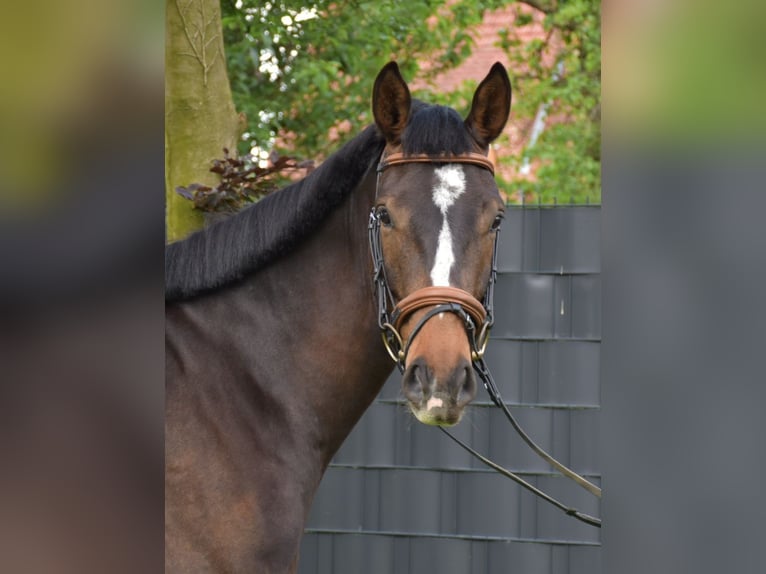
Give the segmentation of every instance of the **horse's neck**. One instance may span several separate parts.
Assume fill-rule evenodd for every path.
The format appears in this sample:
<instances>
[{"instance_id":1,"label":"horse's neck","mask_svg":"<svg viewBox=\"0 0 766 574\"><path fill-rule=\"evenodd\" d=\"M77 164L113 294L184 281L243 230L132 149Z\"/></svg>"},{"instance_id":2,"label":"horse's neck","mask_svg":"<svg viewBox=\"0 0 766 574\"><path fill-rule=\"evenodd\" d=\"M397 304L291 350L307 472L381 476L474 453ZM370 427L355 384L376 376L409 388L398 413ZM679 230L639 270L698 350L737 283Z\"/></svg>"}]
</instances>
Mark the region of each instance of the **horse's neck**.
<instances>
[{"instance_id":1,"label":"horse's neck","mask_svg":"<svg viewBox=\"0 0 766 574\"><path fill-rule=\"evenodd\" d=\"M273 344L274 355L264 354L263 360L281 362L288 402L300 404L305 416L315 417L319 424L317 437L323 448L323 465L327 462L375 396L393 367L381 344L377 323L367 231L367 223L374 194L374 182L371 175L331 216L315 235L287 258L253 279L252 290L264 288L268 296L265 303L275 328L273 334L280 339Z\"/></svg>"},{"instance_id":2,"label":"horse's neck","mask_svg":"<svg viewBox=\"0 0 766 574\"><path fill-rule=\"evenodd\" d=\"M370 175L355 193L351 194L318 231L290 254L236 285L187 305L180 320L193 330L194 344L204 356L189 356L189 341L174 345L172 331L169 337L170 354L177 354L180 371L203 373L195 375L195 393L205 408L217 408L221 401L210 401L208 395L225 394L224 407L242 409L236 419L247 425L279 428L279 438L260 434L254 438L252 447L266 450L276 438L312 442L321 467L325 465L377 393L391 369L377 331L366 230L374 183ZM221 413L208 413L208 420L221 420Z\"/></svg>"},{"instance_id":3,"label":"horse's neck","mask_svg":"<svg viewBox=\"0 0 766 574\"><path fill-rule=\"evenodd\" d=\"M371 279L371 264L367 246L366 225L372 194L367 184L346 200L314 235L292 252L240 283L194 301L170 306L166 323L167 384L166 429L166 572L233 571L284 572L294 567L301 533L312 499L327 463L380 389L391 368L377 331Z\"/></svg>"}]
</instances>

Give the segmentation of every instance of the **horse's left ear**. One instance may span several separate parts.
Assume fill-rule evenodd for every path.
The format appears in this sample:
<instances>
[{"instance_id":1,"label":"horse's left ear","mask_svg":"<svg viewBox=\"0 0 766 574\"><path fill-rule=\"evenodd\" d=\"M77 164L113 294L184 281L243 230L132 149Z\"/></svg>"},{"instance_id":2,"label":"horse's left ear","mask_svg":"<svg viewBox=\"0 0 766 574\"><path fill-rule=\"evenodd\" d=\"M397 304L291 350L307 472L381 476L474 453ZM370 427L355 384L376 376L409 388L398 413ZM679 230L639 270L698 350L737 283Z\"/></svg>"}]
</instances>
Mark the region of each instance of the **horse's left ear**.
<instances>
[{"instance_id":1,"label":"horse's left ear","mask_svg":"<svg viewBox=\"0 0 766 574\"><path fill-rule=\"evenodd\" d=\"M496 62L492 67L489 73L479 85L474 95L471 109L465 121L466 126L475 139L482 147L486 147L500 135L509 117L511 104L511 84L507 73L502 63Z\"/></svg>"}]
</instances>

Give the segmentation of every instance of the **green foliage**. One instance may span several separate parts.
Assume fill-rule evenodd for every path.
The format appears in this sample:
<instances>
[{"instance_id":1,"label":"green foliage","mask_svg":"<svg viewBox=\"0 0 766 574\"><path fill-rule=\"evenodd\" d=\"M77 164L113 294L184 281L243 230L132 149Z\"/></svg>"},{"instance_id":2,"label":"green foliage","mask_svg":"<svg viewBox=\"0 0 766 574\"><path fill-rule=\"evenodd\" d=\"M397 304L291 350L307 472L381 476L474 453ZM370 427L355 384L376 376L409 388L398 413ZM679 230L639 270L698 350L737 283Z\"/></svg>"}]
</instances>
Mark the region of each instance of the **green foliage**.
<instances>
[{"instance_id":1,"label":"green foliage","mask_svg":"<svg viewBox=\"0 0 766 574\"><path fill-rule=\"evenodd\" d=\"M507 54L514 70L514 117L528 119L530 123L541 110L546 116L545 128L538 139L518 157L503 158L513 165L515 175L507 187L524 195L525 199L544 203L553 201L581 203L587 201L600 202L600 152L601 142L600 119L600 81L601 67L600 0L561 0L549 3L543 24L548 39L521 43L520 38L524 27L533 25L533 20L517 6L518 16L514 29L504 31L499 44ZM531 179L522 174L522 166L528 162L535 166L535 178Z\"/></svg>"},{"instance_id":2,"label":"green foliage","mask_svg":"<svg viewBox=\"0 0 766 574\"><path fill-rule=\"evenodd\" d=\"M586 196L598 201L600 158L600 8L598 0L517 2L498 0L422 0L418 1L310 0L222 0L223 26L229 76L236 108L248 116L248 128L239 150L285 148L298 157L320 158L332 152L342 141L372 121L369 105L371 82L385 62L396 58L406 79L417 77L431 87L427 100L451 105L466 113L478 77L446 95L434 80L438 74L461 64L474 50L473 28L482 21L484 11L515 4L520 10L514 29L505 30L497 40L509 58L514 94L513 118L532 121L540 106L546 104L549 120L540 138L525 154L537 168L534 182L520 176L502 186L512 192L523 190L534 198L546 200L552 194L579 202ZM522 44L517 33L534 21L522 4L535 4L547 10L545 25L549 38ZM544 55L553 49L560 75L544 63ZM501 158L519 169L524 162L524 157ZM551 39L560 38L560 47L554 49Z\"/></svg>"},{"instance_id":3,"label":"green foliage","mask_svg":"<svg viewBox=\"0 0 766 574\"><path fill-rule=\"evenodd\" d=\"M371 122L369 103L371 81L389 59L397 59L405 77L414 78L420 61L431 63L430 77L461 62L470 54L472 41L467 31L468 26L479 22L483 13L477 2L457 1L447 8L443 0L427 0L416 2L382 1L315 1L277 0L265 2L252 0L222 0L223 24L229 72L236 107L248 116L248 129L241 150L246 152L253 144L268 149L276 138L290 137L289 144L302 155L312 157L329 153L339 142L328 143L328 132L335 127L339 139ZM428 21L439 10L442 17Z\"/></svg>"}]
</instances>

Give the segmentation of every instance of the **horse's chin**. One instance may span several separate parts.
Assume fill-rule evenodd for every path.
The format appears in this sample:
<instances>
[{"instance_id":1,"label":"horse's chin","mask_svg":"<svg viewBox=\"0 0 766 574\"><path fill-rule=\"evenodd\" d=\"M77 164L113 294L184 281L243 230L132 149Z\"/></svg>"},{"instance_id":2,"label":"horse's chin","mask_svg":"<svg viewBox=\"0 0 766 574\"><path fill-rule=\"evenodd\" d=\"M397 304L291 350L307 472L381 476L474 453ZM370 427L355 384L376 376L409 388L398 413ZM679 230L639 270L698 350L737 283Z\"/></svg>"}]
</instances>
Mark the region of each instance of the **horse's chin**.
<instances>
[{"instance_id":1,"label":"horse's chin","mask_svg":"<svg viewBox=\"0 0 766 574\"><path fill-rule=\"evenodd\" d=\"M463 414L463 409L423 409L410 404L411 411L418 421L426 425L432 426L451 427L459 423Z\"/></svg>"}]
</instances>

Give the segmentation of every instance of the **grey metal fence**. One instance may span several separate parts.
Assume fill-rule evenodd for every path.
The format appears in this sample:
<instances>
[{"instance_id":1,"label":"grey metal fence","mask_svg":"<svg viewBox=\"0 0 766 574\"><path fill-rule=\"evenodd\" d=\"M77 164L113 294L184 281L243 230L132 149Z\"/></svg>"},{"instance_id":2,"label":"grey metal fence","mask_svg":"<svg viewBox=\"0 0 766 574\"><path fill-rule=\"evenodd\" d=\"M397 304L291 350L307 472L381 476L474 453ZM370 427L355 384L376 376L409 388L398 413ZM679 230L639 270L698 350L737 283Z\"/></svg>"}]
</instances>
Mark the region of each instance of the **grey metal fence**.
<instances>
[{"instance_id":1,"label":"grey metal fence","mask_svg":"<svg viewBox=\"0 0 766 574\"><path fill-rule=\"evenodd\" d=\"M299 570L300 574L409 574L435 572L442 574L490 573L551 574L600 574L600 532L567 516L476 461L436 429L421 425L408 413L400 392L400 376L395 373L337 454L325 475L314 503L303 542ZM510 207L503 225L498 257L499 273L495 296L496 321L486 358L504 398L528 433L549 453L598 485L600 481L598 453L600 388L600 210L599 206ZM598 501L573 483L552 473L521 441L481 388L477 399L455 431L460 438L545 491L590 514L599 515Z\"/></svg>"}]
</instances>

